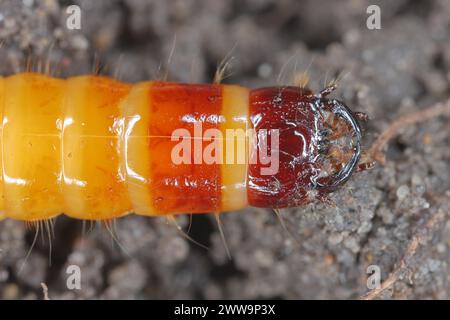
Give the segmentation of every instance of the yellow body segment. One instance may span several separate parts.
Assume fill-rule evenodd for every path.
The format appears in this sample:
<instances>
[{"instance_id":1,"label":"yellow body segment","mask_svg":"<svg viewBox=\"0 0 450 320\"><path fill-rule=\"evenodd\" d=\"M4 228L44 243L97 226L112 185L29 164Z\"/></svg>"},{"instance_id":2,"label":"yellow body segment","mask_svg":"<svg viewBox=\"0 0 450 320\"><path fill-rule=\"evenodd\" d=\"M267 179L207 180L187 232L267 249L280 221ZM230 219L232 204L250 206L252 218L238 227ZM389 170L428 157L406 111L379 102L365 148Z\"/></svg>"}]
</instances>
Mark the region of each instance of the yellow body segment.
<instances>
[{"instance_id":1,"label":"yellow body segment","mask_svg":"<svg viewBox=\"0 0 450 320\"><path fill-rule=\"evenodd\" d=\"M151 104L149 92L151 88L151 82L145 82L133 86L127 98L123 100L120 106L123 119L123 129L121 135L121 146L122 162L121 171L126 174L126 183L133 209L136 214L149 216L156 215L156 211L152 208L152 200L150 188L151 170L149 165L152 154L150 146L150 138L148 134L151 118L149 105Z\"/></svg>"},{"instance_id":2,"label":"yellow body segment","mask_svg":"<svg viewBox=\"0 0 450 320\"><path fill-rule=\"evenodd\" d=\"M15 219L26 220L48 219L61 213L62 206L61 181L60 170L61 166L60 157L60 131L58 127L65 83L61 80L33 74L20 74L5 79L3 107L3 131L2 140L3 162L3 181L5 208L6 215Z\"/></svg>"},{"instance_id":3,"label":"yellow body segment","mask_svg":"<svg viewBox=\"0 0 450 320\"><path fill-rule=\"evenodd\" d=\"M249 113L248 105L249 101L249 93L248 89L242 87L229 85L224 85L223 90L223 96L222 115L225 121L221 124L220 129L224 138L223 163L221 166L222 210L227 211L239 210L247 206L247 198L246 183L248 156L248 140L246 136Z\"/></svg>"},{"instance_id":4,"label":"yellow body segment","mask_svg":"<svg viewBox=\"0 0 450 320\"><path fill-rule=\"evenodd\" d=\"M132 209L125 183L125 177L120 174L120 157L118 140L121 125L119 104L129 92L130 87L117 81L102 77L84 76L67 79L63 114L64 114L62 133L63 181L63 190L65 202L65 208L64 213L74 218L95 220L96 219L110 219L129 213Z\"/></svg>"}]
</instances>

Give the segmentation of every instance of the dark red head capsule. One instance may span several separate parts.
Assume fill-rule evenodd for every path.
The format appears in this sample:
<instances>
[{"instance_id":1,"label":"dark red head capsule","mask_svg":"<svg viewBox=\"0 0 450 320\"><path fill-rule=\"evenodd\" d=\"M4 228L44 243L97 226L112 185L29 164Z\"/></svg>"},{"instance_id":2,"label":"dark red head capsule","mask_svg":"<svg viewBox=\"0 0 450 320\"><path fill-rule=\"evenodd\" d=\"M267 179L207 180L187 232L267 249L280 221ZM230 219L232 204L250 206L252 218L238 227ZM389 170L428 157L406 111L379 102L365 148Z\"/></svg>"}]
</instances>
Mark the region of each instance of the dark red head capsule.
<instances>
[{"instance_id":1,"label":"dark red head capsule","mask_svg":"<svg viewBox=\"0 0 450 320\"><path fill-rule=\"evenodd\" d=\"M263 139L259 136L255 143L254 153L268 152L274 161L274 156L278 155L278 167L276 171L265 174L262 169L268 165L259 160L249 164L248 181L248 200L250 205L257 207L281 208L301 206L316 200L325 199L325 195L333 191L348 180L358 163L361 153L361 129L351 110L338 100L324 98L331 90L324 89L320 94L313 94L309 89L291 87L273 87L254 90L250 93L250 121L256 132L267 131L267 138ZM271 139L278 139L278 144L273 144Z\"/></svg>"}]
</instances>

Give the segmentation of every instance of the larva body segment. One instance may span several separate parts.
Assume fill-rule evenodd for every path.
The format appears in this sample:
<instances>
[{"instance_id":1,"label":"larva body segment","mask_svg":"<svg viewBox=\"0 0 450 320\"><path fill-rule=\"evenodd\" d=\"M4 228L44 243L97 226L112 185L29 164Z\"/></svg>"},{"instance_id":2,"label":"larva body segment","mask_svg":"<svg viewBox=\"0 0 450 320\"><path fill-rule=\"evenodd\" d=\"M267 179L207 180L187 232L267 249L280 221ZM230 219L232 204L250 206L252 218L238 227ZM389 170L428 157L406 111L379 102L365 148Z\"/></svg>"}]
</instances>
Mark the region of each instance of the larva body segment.
<instances>
[{"instance_id":1,"label":"larva body segment","mask_svg":"<svg viewBox=\"0 0 450 320\"><path fill-rule=\"evenodd\" d=\"M251 91L236 85L202 85L149 81L131 85L100 76L78 76L64 80L33 73L23 73L0 79L1 148L0 203L3 216L19 220L32 221L50 219L62 213L74 218L92 220L112 219L131 213L149 216L184 213L202 213L238 210L248 205L275 208L298 206L313 201L346 181L359 161L359 126L349 110L341 103L296 87L265 88ZM325 168L323 131L326 123L325 110L343 118L345 127L352 129L357 141L350 159L331 163L332 173L324 174L321 170ZM266 154L279 155L276 171L268 174L263 173L266 165L256 156L268 145ZM253 130L270 130L268 135L248 134ZM180 149L181 142L187 142L189 147Z\"/></svg>"},{"instance_id":2,"label":"larva body segment","mask_svg":"<svg viewBox=\"0 0 450 320\"><path fill-rule=\"evenodd\" d=\"M121 160L119 149L119 130L121 115L120 104L130 91L131 86L102 77L83 76L67 79L61 118L62 127L61 134L61 158L63 158L62 172L63 182L63 193L66 208L63 212L72 217L83 219L107 219L121 216L131 211L132 209L125 183L125 176L119 172Z\"/></svg>"},{"instance_id":3,"label":"larva body segment","mask_svg":"<svg viewBox=\"0 0 450 320\"><path fill-rule=\"evenodd\" d=\"M147 82L133 87L129 97L123 101L124 127L122 140L126 145L124 149L125 159L124 164L127 175L127 181L134 209L138 214L153 215L169 213L194 213L223 211L244 207L246 203L245 172L246 168L245 164L233 164L229 166L218 163L205 163L204 159L196 159L196 143L201 144L198 149L202 150L212 142L202 138L209 129L217 129L224 133L227 128L241 127L245 129L247 124L248 96L247 90L236 86L206 85L192 85L156 82ZM188 163L174 163L172 156L180 139L171 139L176 136L177 130L182 130L192 138L191 151ZM202 123L202 132L196 132L196 125ZM234 109L226 107L231 104L235 105Z\"/></svg>"},{"instance_id":4,"label":"larva body segment","mask_svg":"<svg viewBox=\"0 0 450 320\"><path fill-rule=\"evenodd\" d=\"M318 172L321 166L316 160L320 153L318 142L320 138L316 131L315 123L320 115L318 109L311 108L310 99L311 91L302 89L299 99L300 89L295 87L287 87L282 90L275 88L256 89L251 92L250 103L251 123L257 132L275 127L284 129L279 138L279 164L280 168L272 175L263 175L263 166L259 163L250 166L248 175L250 192L250 201L254 206L279 208L300 206L308 203L314 199L309 199L307 187L305 188Z\"/></svg>"},{"instance_id":5,"label":"larva body segment","mask_svg":"<svg viewBox=\"0 0 450 320\"><path fill-rule=\"evenodd\" d=\"M57 215L63 207L63 201L60 186L60 137L57 122L61 109L65 81L44 77L37 77L26 74L22 75L18 74L4 79L2 142L2 171L4 208L6 216L11 218L28 220L47 219Z\"/></svg>"}]
</instances>

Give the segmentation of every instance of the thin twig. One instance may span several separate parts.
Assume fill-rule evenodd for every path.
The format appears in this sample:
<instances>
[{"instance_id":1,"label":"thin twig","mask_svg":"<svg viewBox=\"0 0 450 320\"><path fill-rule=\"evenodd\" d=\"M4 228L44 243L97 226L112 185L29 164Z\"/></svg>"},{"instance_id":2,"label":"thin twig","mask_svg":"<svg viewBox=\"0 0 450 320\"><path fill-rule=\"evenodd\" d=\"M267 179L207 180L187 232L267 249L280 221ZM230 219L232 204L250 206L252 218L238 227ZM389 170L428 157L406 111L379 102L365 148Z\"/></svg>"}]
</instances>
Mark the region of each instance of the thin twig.
<instances>
[{"instance_id":1,"label":"thin twig","mask_svg":"<svg viewBox=\"0 0 450 320\"><path fill-rule=\"evenodd\" d=\"M50 300L48 293L48 288L46 284L42 282L41 285L41 286L43 290L44 300Z\"/></svg>"},{"instance_id":2,"label":"thin twig","mask_svg":"<svg viewBox=\"0 0 450 320\"><path fill-rule=\"evenodd\" d=\"M403 116L394 122L380 135L367 152L368 157L374 161L376 161L383 165L386 163L385 156L383 150L385 146L392 138L398 134L400 130L411 125L418 123L443 115L450 114L450 100L445 102L437 104L422 111L415 112L408 115Z\"/></svg>"},{"instance_id":3,"label":"thin twig","mask_svg":"<svg viewBox=\"0 0 450 320\"><path fill-rule=\"evenodd\" d=\"M431 215L427 222L423 226L417 230L415 234L409 243L399 264L390 274L386 280L382 282L379 288L375 288L359 298L362 300L372 300L376 298L384 291L392 286L400 277L407 268L411 259L415 254L419 246L425 244L427 235L431 234L437 224L444 220L445 216L446 215L444 211L439 209Z\"/></svg>"}]
</instances>

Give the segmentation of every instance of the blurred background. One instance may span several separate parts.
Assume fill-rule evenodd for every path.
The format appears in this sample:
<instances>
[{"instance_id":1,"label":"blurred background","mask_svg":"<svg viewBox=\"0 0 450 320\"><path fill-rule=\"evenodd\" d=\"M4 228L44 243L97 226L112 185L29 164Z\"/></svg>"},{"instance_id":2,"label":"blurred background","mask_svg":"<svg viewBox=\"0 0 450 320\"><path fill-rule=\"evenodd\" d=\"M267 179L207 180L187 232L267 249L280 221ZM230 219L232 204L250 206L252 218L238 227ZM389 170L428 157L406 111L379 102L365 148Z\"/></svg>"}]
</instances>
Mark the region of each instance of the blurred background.
<instances>
[{"instance_id":1,"label":"blurred background","mask_svg":"<svg viewBox=\"0 0 450 320\"><path fill-rule=\"evenodd\" d=\"M205 250L180 236L174 227L163 219L128 216L117 221L116 234L126 253L113 242L109 233L99 225L83 237L81 222L62 217L57 219L50 266L48 241L38 241L21 272L20 268L33 240L34 231L27 230L22 222L6 220L0 222L0 299L42 299L41 281L48 285L50 299L97 299L212 298L341 299L357 298L368 291L366 270L369 265L379 266L383 280L397 267L409 242L430 215L442 209L447 215L408 262L407 269L391 288L378 298L450 299L450 228L448 206L432 200L438 197L450 198L450 120L438 118L405 130L391 143L387 152L387 164L353 176L349 183L333 196L336 208L321 204L283 211L287 226L299 245L286 233L271 210L250 209L222 215L225 234L232 256L231 261L227 257L212 215L194 215L190 236L211 248ZM291 84L294 73L309 70L311 88L317 91L340 72L346 74L333 96L346 102L353 110L367 113L371 119L364 131L366 148L395 119L449 98L450 66L450 0L417 1L409 0L384 1L264 0L225 1L175 0L84 0L0 0L0 75L7 76L24 70L28 56L37 61L51 60L52 74L63 77L91 72L100 64L101 73L131 82L162 78L167 72L169 80L188 82L211 82L219 62L229 54L233 57L231 75L224 81L254 88L281 83ZM81 290L69 290L66 285L67 267L75 264L81 267ZM66 8L74 4L81 8L81 30L68 30ZM368 30L366 23L370 15L366 11L370 4L377 4L381 10L381 30ZM180 216L180 223L187 229L189 218Z\"/></svg>"}]
</instances>

